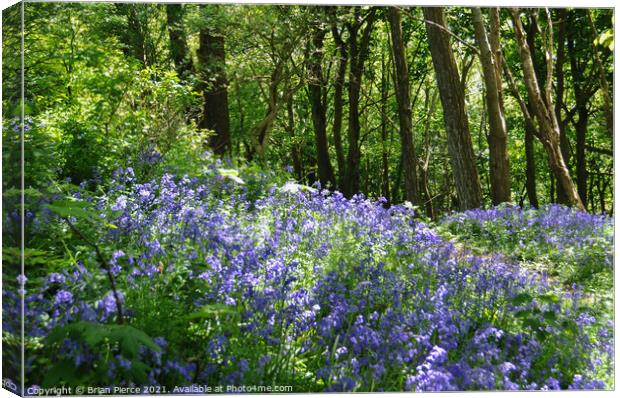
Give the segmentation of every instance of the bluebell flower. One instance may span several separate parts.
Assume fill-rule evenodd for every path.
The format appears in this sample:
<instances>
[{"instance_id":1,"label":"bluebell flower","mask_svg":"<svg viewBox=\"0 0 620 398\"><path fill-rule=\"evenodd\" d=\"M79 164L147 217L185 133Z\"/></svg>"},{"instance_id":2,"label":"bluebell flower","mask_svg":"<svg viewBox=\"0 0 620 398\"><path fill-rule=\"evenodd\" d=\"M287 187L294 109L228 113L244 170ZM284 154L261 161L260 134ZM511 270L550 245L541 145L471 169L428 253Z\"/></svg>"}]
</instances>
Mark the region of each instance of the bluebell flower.
<instances>
[{"instance_id":1,"label":"bluebell flower","mask_svg":"<svg viewBox=\"0 0 620 398\"><path fill-rule=\"evenodd\" d=\"M55 303L56 305L67 304L71 304L73 301L73 295L71 292L64 290L59 290L56 294L55 299Z\"/></svg>"}]
</instances>

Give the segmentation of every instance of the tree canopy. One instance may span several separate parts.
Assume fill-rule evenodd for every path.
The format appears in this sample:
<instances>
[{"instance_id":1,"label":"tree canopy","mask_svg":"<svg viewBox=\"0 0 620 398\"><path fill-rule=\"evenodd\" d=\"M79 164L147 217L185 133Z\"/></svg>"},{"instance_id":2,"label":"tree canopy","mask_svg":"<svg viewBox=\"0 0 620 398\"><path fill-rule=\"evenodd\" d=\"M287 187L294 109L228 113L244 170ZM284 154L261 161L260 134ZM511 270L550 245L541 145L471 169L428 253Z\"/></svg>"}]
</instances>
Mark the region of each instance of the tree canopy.
<instances>
[{"instance_id":1,"label":"tree canopy","mask_svg":"<svg viewBox=\"0 0 620 398\"><path fill-rule=\"evenodd\" d=\"M52 172L81 183L139 156L135 149L148 147L163 155L190 134L200 136L206 147L234 162L255 162L275 168L291 167L298 182L310 185L317 182L350 196L359 192L396 203L408 200L432 217L445 212L511 201L525 206L546 203L566 203L595 212L613 211L612 131L613 15L610 9L510 9L322 6L149 4L77 4L32 3L25 9L25 112L46 126L40 130L47 143L57 146L46 161L61 166ZM4 119L19 115L19 59L4 57ZM5 13L5 54L18 47L18 12L10 8Z\"/></svg>"}]
</instances>

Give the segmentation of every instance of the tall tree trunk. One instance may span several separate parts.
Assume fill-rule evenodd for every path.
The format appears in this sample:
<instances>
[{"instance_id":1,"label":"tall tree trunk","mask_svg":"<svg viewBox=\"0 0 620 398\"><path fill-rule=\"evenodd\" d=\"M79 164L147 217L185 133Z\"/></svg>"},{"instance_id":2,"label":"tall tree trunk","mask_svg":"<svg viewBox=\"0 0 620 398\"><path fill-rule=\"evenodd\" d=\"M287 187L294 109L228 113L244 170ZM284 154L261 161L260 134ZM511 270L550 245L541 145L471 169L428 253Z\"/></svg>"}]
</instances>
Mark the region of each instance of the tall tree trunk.
<instances>
[{"instance_id":1,"label":"tall tree trunk","mask_svg":"<svg viewBox=\"0 0 620 398\"><path fill-rule=\"evenodd\" d=\"M389 203L391 198L390 191L389 155L388 144L388 128L387 130L388 122L387 114L388 102L388 91L389 73L386 66L384 54L382 52L381 65L381 132L382 154L382 166L381 189L381 194Z\"/></svg>"},{"instance_id":2,"label":"tall tree trunk","mask_svg":"<svg viewBox=\"0 0 620 398\"><path fill-rule=\"evenodd\" d=\"M432 98L427 87L425 95L425 100L426 118L424 128L425 157L420 166L420 174L419 178L420 184L420 190L422 202L425 206L427 217L433 220L435 219L435 213L433 203L433 199L430 192L429 185L429 173L428 173L431 154L430 131L431 120L435 110L437 99L437 91L433 91Z\"/></svg>"},{"instance_id":3,"label":"tall tree trunk","mask_svg":"<svg viewBox=\"0 0 620 398\"><path fill-rule=\"evenodd\" d=\"M554 113L551 88L553 68L552 63L552 25L548 10L546 10L548 17L548 28L546 40L547 77L545 82L544 99L538 84L529 48L525 36L518 9L512 7L510 11L512 16L526 88L539 126L538 136L546 150L553 173L560 182L566 194L571 205L583 210L585 209L566 166L561 152L559 139L560 137L558 123Z\"/></svg>"},{"instance_id":4,"label":"tall tree trunk","mask_svg":"<svg viewBox=\"0 0 620 398\"><path fill-rule=\"evenodd\" d=\"M551 162L548 158L549 170L549 194L550 202L555 203L557 203L556 188L556 184L554 184L554 176L553 165L552 167Z\"/></svg>"},{"instance_id":5,"label":"tall tree trunk","mask_svg":"<svg viewBox=\"0 0 620 398\"><path fill-rule=\"evenodd\" d=\"M577 58L577 52L575 46L575 35L570 32L568 40L568 50L571 67L571 74L573 81L572 85L574 94L577 117L577 121L573 122L576 134L576 148L575 153L576 161L577 189L583 203L587 203L587 180L586 149L585 145L588 126L589 111L587 107L590 96L586 91L586 84L584 76L586 62L580 63Z\"/></svg>"},{"instance_id":6,"label":"tall tree trunk","mask_svg":"<svg viewBox=\"0 0 620 398\"><path fill-rule=\"evenodd\" d=\"M312 37L312 43L313 47L308 62L309 72L308 89L313 123L315 135L315 141L317 152L317 157L319 180L323 186L328 185L333 187L335 183L333 171L330 160L329 155L327 131L326 104L323 96L324 79L322 67L323 51L323 43L326 32L319 26L313 28Z\"/></svg>"},{"instance_id":7,"label":"tall tree trunk","mask_svg":"<svg viewBox=\"0 0 620 398\"><path fill-rule=\"evenodd\" d=\"M530 104L526 104L519 94L503 57L500 42L500 28L501 24L499 8L494 7L489 9L491 25L490 41L496 63L498 76L497 81L501 82L500 67L507 72L509 83L512 90L523 111L525 118L525 139L526 171L526 192L530 206L538 209L539 205L537 194L536 171L536 163L534 145L534 140L536 127L533 122L530 116L532 112ZM501 83L499 88L501 91ZM503 110L503 103L501 103L502 107Z\"/></svg>"},{"instance_id":8,"label":"tall tree trunk","mask_svg":"<svg viewBox=\"0 0 620 398\"><path fill-rule=\"evenodd\" d=\"M538 208L539 204L537 195L536 176L536 165L534 145L535 129L532 125L526 123L525 130L525 143L526 165L526 189L529 203L533 208Z\"/></svg>"},{"instance_id":9,"label":"tall tree trunk","mask_svg":"<svg viewBox=\"0 0 620 398\"><path fill-rule=\"evenodd\" d=\"M279 84L282 78L282 64L278 63L270 74L269 86L267 91L267 109L262 120L261 120L252 127L251 132L253 143L254 152L259 156L263 156L268 144L268 140L280 106L279 97L278 99Z\"/></svg>"},{"instance_id":10,"label":"tall tree trunk","mask_svg":"<svg viewBox=\"0 0 620 398\"><path fill-rule=\"evenodd\" d=\"M215 133L209 140L209 145L216 154L224 154L230 150L230 135L227 82L225 70L225 40L223 34L214 30L213 26L205 26L199 32L199 48L197 52L201 75L204 102L202 119L197 127L211 130Z\"/></svg>"},{"instance_id":11,"label":"tall tree trunk","mask_svg":"<svg viewBox=\"0 0 620 398\"><path fill-rule=\"evenodd\" d=\"M443 7L424 7L423 10L431 54L436 76L443 109L444 120L448 141L448 148L450 155L453 175L459 202L459 209L463 210L480 207L482 203L482 195L465 108L464 93L461 86L456 62L452 50Z\"/></svg>"},{"instance_id":12,"label":"tall tree trunk","mask_svg":"<svg viewBox=\"0 0 620 398\"><path fill-rule=\"evenodd\" d=\"M183 78L193 69L192 60L187 47L187 38L183 26L183 18L185 13L184 4L166 4L167 25L170 45L170 53L176 69L178 76Z\"/></svg>"},{"instance_id":13,"label":"tall tree trunk","mask_svg":"<svg viewBox=\"0 0 620 398\"><path fill-rule=\"evenodd\" d=\"M605 194L607 185L609 180L604 179L604 175L600 174L598 177L598 181L600 186L598 190L599 191L599 195L600 209L601 213L606 213L606 201Z\"/></svg>"},{"instance_id":14,"label":"tall tree trunk","mask_svg":"<svg viewBox=\"0 0 620 398\"><path fill-rule=\"evenodd\" d=\"M511 198L510 183L510 169L507 148L507 132L502 105L503 101L501 93L501 82L498 78L499 65L497 64L484 26L482 13L480 8L474 7L472 11L476 40L478 44L486 89L486 101L489 118L489 130L488 139L490 162L491 197L494 205L504 202L510 202Z\"/></svg>"},{"instance_id":15,"label":"tall tree trunk","mask_svg":"<svg viewBox=\"0 0 620 398\"><path fill-rule=\"evenodd\" d=\"M358 36L361 17L359 8L355 8L355 15L356 21L348 25L349 35L349 48L350 64L348 88L349 108L347 171L343 189L345 195L349 197L359 192L360 184L360 166L361 154L359 142L360 134L360 115L359 104L361 89L361 82L363 74L364 66L368 53L370 41L370 35L373 25L376 11L373 7L366 16L366 24L358 44Z\"/></svg>"},{"instance_id":16,"label":"tall tree trunk","mask_svg":"<svg viewBox=\"0 0 620 398\"><path fill-rule=\"evenodd\" d=\"M402 201L401 191L402 183L401 185L402 180L403 168L403 157L401 151L396 171L396 177L392 186L392 201L395 203Z\"/></svg>"},{"instance_id":17,"label":"tall tree trunk","mask_svg":"<svg viewBox=\"0 0 620 398\"><path fill-rule=\"evenodd\" d=\"M576 159L577 189L583 203L587 203L587 177L586 152L586 139L588 124L589 112L587 108L588 101L588 97L583 89L584 85L583 78L584 68L580 68L575 51L574 38L572 34L568 41L571 67L571 73L573 80L573 89L574 93L578 119L574 124L576 135L576 152L575 150Z\"/></svg>"},{"instance_id":18,"label":"tall tree trunk","mask_svg":"<svg viewBox=\"0 0 620 398\"><path fill-rule=\"evenodd\" d=\"M536 182L536 167L534 145L534 138L537 134L537 128L532 116L533 110L530 102L526 102L521 95L518 89L506 60L502 56L501 61L503 70L508 82L510 91L520 106L525 124L525 143L526 165L526 188L529 202L532 207L537 208L539 207L537 195Z\"/></svg>"},{"instance_id":19,"label":"tall tree trunk","mask_svg":"<svg viewBox=\"0 0 620 398\"><path fill-rule=\"evenodd\" d=\"M346 176L346 165L341 133L342 128L343 106L343 92L348 61L348 53L346 44L342 39L341 34L334 21L331 28L332 35L337 46L339 55L337 72L334 84L334 108L333 131L334 145L337 159L339 180L338 183L339 188L342 189L344 177Z\"/></svg>"},{"instance_id":20,"label":"tall tree trunk","mask_svg":"<svg viewBox=\"0 0 620 398\"><path fill-rule=\"evenodd\" d=\"M403 159L403 165L405 181L405 199L413 204L418 204L417 179L417 159L413 134L410 91L409 82L409 76L402 31L400 9L391 6L388 10L388 16L392 41L392 47L395 69L395 81L400 129L401 148Z\"/></svg>"},{"instance_id":21,"label":"tall tree trunk","mask_svg":"<svg viewBox=\"0 0 620 398\"><path fill-rule=\"evenodd\" d=\"M526 41L529 47L532 61L536 78L540 86L545 85L547 76L545 72L546 68L546 63L542 63L537 51L536 38L541 31L539 24L539 10L535 9L528 14L528 24L526 28ZM555 176L552 170L549 170L551 179L550 184L555 184L555 186L551 185L549 190L550 196L550 201L554 203L556 202L564 204L569 204L567 195L565 194L560 182ZM527 106L530 114L535 120L534 109L531 100L527 99ZM531 128L532 135L529 138L535 137L539 128ZM563 152L562 145L562 139L560 133L560 148ZM535 164L533 167L535 177ZM552 165L548 160L547 165ZM568 161L565 160L568 169ZM532 143L532 149L534 144Z\"/></svg>"},{"instance_id":22,"label":"tall tree trunk","mask_svg":"<svg viewBox=\"0 0 620 398\"><path fill-rule=\"evenodd\" d=\"M557 119L560 133L560 146L563 157L567 167L570 172L570 157L569 142L563 122L561 124L562 118L561 112L564 99L564 61L565 57L566 19L567 14L566 9L558 9L558 33L557 44L556 65L555 69L556 77L556 98L554 111ZM557 186L558 202L564 204L568 204L568 198L559 181L557 181ZM584 200L582 196L582 201Z\"/></svg>"},{"instance_id":23,"label":"tall tree trunk","mask_svg":"<svg viewBox=\"0 0 620 398\"><path fill-rule=\"evenodd\" d=\"M546 78L544 71L545 65L540 62L537 50L536 41L536 37L540 32L540 28L538 22L538 10L533 10L528 16L528 25L526 29L526 41L529 47L536 78L540 85L544 83ZM551 184L557 184L550 187L550 202L560 201L565 204L568 203L567 195L564 192L558 179L556 179L552 170L548 170L550 171ZM534 142L538 129L537 127L530 127L530 133L532 159L534 160ZM534 109L531 100L527 99L527 106L530 114L534 119L532 125L535 123ZM532 165L532 175L535 179L536 171L535 161ZM550 165L549 160L546 165ZM557 192L557 201L556 199Z\"/></svg>"},{"instance_id":24,"label":"tall tree trunk","mask_svg":"<svg viewBox=\"0 0 620 398\"><path fill-rule=\"evenodd\" d=\"M303 182L304 175L302 157L301 144L295 134L295 125L293 104L293 100L292 95L287 101L286 105L287 113L287 122L285 125L285 129L291 138L291 159L293 163L293 171L296 177L298 182Z\"/></svg>"},{"instance_id":25,"label":"tall tree trunk","mask_svg":"<svg viewBox=\"0 0 620 398\"><path fill-rule=\"evenodd\" d=\"M147 50L147 43L146 39L148 27L140 20L139 7L144 7L144 4L127 4L117 3L115 6L117 12L127 18L127 28L119 33L119 39L123 46L123 51L126 57L132 56L136 59L145 67L152 64L152 59L149 58L150 51Z\"/></svg>"},{"instance_id":26,"label":"tall tree trunk","mask_svg":"<svg viewBox=\"0 0 620 398\"><path fill-rule=\"evenodd\" d=\"M575 150L577 178L577 189L580 197L583 203L586 204L588 199L587 194L587 186L588 176L586 158L586 140L588 120L588 111L586 107L581 107L578 111L578 120L575 125L576 137L576 150Z\"/></svg>"}]
</instances>

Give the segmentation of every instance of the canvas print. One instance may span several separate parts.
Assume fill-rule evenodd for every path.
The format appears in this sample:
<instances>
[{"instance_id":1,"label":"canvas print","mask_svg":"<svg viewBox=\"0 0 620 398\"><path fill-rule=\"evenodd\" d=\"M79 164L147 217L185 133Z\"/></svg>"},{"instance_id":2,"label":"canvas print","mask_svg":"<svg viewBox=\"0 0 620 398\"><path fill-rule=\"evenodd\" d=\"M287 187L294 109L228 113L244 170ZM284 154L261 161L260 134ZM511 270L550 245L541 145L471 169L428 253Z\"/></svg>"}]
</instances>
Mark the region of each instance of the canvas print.
<instances>
[{"instance_id":1,"label":"canvas print","mask_svg":"<svg viewBox=\"0 0 620 398\"><path fill-rule=\"evenodd\" d=\"M614 222L613 115L614 8L516 8L475 6L250 4L25 1L2 10L2 388L19 395L69 395L558 390L614 390Z\"/></svg>"}]
</instances>

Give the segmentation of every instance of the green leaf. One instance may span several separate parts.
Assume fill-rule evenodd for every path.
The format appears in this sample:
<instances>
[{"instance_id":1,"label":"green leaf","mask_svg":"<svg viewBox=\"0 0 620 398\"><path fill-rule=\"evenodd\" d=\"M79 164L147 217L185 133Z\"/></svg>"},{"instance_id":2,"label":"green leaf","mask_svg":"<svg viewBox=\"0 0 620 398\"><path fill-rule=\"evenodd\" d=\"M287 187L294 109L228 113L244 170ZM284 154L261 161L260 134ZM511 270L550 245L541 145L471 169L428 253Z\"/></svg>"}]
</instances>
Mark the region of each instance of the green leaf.
<instances>
[{"instance_id":1,"label":"green leaf","mask_svg":"<svg viewBox=\"0 0 620 398\"><path fill-rule=\"evenodd\" d=\"M97 220L101 217L94 211L88 208L90 205L87 203L82 201L66 200L60 200L44 206L52 211L62 217L74 217L80 219L93 219Z\"/></svg>"},{"instance_id":2,"label":"green leaf","mask_svg":"<svg viewBox=\"0 0 620 398\"><path fill-rule=\"evenodd\" d=\"M83 339L86 344L91 348L97 348L98 344L105 340L107 336L106 330L104 328L100 328L90 324L86 324L88 325L84 325L83 332Z\"/></svg>"},{"instance_id":3,"label":"green leaf","mask_svg":"<svg viewBox=\"0 0 620 398\"><path fill-rule=\"evenodd\" d=\"M555 321L557 320L557 316L555 312L553 311L545 311L543 314L544 319L548 321Z\"/></svg>"},{"instance_id":4,"label":"green leaf","mask_svg":"<svg viewBox=\"0 0 620 398\"><path fill-rule=\"evenodd\" d=\"M48 388L65 384L72 385L80 384L81 378L81 374L74 364L74 362L68 359L56 361L50 370L46 372L42 384L42 388Z\"/></svg>"},{"instance_id":5,"label":"green leaf","mask_svg":"<svg viewBox=\"0 0 620 398\"><path fill-rule=\"evenodd\" d=\"M552 292L542 295L538 296L538 300L539 300L546 303L553 304L560 302L560 297L556 294Z\"/></svg>"},{"instance_id":6,"label":"green leaf","mask_svg":"<svg viewBox=\"0 0 620 398\"><path fill-rule=\"evenodd\" d=\"M122 353L125 357L132 360L138 357L139 349L141 345L158 352L160 349L151 339L147 334L133 327L124 325L111 325L107 327L110 329L109 335L109 339L114 342L118 342Z\"/></svg>"},{"instance_id":7,"label":"green leaf","mask_svg":"<svg viewBox=\"0 0 620 398\"><path fill-rule=\"evenodd\" d=\"M614 39L613 30L610 29L603 32L595 39L594 44L597 45L601 45L608 48L611 51L613 51L614 45Z\"/></svg>"},{"instance_id":8,"label":"green leaf","mask_svg":"<svg viewBox=\"0 0 620 398\"><path fill-rule=\"evenodd\" d=\"M130 380L139 385L142 384L146 384L148 380L148 372L151 370L149 366L140 361L132 361L132 365L129 370Z\"/></svg>"},{"instance_id":9,"label":"green leaf","mask_svg":"<svg viewBox=\"0 0 620 398\"><path fill-rule=\"evenodd\" d=\"M148 335L140 330L128 325L102 325L84 321L80 321L75 323L53 329L47 337L48 344L60 343L67 337L81 342L87 345L91 349L95 350L106 340L114 344L118 344L123 355L129 359L133 359L137 358L139 348L141 345L155 351L160 351L160 347L154 343Z\"/></svg>"},{"instance_id":10,"label":"green leaf","mask_svg":"<svg viewBox=\"0 0 620 398\"><path fill-rule=\"evenodd\" d=\"M526 293L520 293L514 297L511 301L512 305L517 306L518 306L531 303L533 301L533 297L530 294Z\"/></svg>"},{"instance_id":11,"label":"green leaf","mask_svg":"<svg viewBox=\"0 0 620 398\"><path fill-rule=\"evenodd\" d=\"M96 211L90 208L91 205L87 202L70 199L66 199L53 202L54 203L45 205L45 207L62 217L74 217L83 220L88 220L102 223L105 226L112 229L116 229L119 228L115 225L105 221L101 217Z\"/></svg>"},{"instance_id":12,"label":"green leaf","mask_svg":"<svg viewBox=\"0 0 620 398\"><path fill-rule=\"evenodd\" d=\"M536 329L540 327L541 325L541 323L539 319L533 317L529 317L531 318L528 318L523 321L523 325L529 327L533 329Z\"/></svg>"},{"instance_id":13,"label":"green leaf","mask_svg":"<svg viewBox=\"0 0 620 398\"><path fill-rule=\"evenodd\" d=\"M521 310L515 313L515 317L523 319L524 318L526 318L532 313L528 310Z\"/></svg>"}]
</instances>

